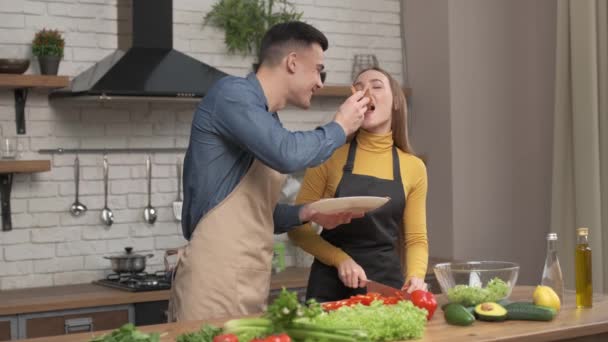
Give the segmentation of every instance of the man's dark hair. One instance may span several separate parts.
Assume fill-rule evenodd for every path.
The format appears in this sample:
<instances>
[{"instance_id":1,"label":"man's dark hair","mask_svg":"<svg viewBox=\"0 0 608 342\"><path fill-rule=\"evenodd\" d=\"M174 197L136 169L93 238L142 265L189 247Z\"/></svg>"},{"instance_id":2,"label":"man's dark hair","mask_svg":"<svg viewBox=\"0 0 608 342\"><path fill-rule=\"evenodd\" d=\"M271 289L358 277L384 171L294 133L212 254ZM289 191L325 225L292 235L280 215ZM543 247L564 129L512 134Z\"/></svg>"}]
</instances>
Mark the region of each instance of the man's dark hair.
<instances>
[{"instance_id":1,"label":"man's dark hair","mask_svg":"<svg viewBox=\"0 0 608 342\"><path fill-rule=\"evenodd\" d=\"M328 41L325 35L317 29L306 23L298 21L290 21L272 26L265 34L261 43L258 60L260 65L266 63L266 64L275 65L284 57L287 52L287 47L293 48L298 46L309 46L314 43L318 43L324 51L328 49Z\"/></svg>"}]
</instances>

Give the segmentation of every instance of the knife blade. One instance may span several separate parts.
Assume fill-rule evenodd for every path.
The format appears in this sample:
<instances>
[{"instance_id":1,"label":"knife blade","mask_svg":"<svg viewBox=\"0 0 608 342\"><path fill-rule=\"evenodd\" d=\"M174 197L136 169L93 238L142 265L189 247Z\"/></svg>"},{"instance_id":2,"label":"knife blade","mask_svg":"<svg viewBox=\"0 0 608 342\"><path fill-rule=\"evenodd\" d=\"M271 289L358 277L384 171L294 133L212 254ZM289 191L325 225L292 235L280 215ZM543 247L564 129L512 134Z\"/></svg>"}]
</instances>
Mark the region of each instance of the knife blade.
<instances>
[{"instance_id":1,"label":"knife blade","mask_svg":"<svg viewBox=\"0 0 608 342\"><path fill-rule=\"evenodd\" d=\"M367 288L368 293L372 293L374 292L379 294L385 297L389 297L400 296L405 299L410 299L410 294L406 291L395 288L373 280L368 279Z\"/></svg>"}]
</instances>

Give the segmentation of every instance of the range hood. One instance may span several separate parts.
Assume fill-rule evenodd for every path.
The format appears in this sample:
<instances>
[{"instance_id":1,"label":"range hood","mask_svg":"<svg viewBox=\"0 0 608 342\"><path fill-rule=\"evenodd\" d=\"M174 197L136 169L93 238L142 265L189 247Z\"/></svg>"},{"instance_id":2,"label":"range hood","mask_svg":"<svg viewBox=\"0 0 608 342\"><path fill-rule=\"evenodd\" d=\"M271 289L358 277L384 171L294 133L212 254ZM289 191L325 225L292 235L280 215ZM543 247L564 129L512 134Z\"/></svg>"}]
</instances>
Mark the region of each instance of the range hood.
<instances>
[{"instance_id":1,"label":"range hood","mask_svg":"<svg viewBox=\"0 0 608 342\"><path fill-rule=\"evenodd\" d=\"M113 100L184 100L197 101L206 94L212 84L228 74L173 49L173 11L172 0L132 0L132 46L126 50L117 50L74 78L69 87L52 92L49 96L52 99Z\"/></svg>"}]
</instances>

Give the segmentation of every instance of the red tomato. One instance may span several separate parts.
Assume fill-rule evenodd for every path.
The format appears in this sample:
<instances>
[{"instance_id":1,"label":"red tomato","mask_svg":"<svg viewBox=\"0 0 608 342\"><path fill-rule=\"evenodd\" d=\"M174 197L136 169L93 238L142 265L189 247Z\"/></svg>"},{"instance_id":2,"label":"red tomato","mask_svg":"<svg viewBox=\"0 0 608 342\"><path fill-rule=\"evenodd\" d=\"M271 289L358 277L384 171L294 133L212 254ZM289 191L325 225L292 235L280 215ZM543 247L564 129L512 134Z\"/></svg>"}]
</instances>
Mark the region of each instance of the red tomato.
<instances>
[{"instance_id":1,"label":"red tomato","mask_svg":"<svg viewBox=\"0 0 608 342\"><path fill-rule=\"evenodd\" d=\"M262 339L257 339L251 341L253 342L291 342L291 338L285 333L281 333L283 334L273 335L267 336L266 338Z\"/></svg>"},{"instance_id":2,"label":"red tomato","mask_svg":"<svg viewBox=\"0 0 608 342\"><path fill-rule=\"evenodd\" d=\"M232 334L223 334L215 337L214 336L213 342L238 342L238 339L236 335Z\"/></svg>"}]
</instances>

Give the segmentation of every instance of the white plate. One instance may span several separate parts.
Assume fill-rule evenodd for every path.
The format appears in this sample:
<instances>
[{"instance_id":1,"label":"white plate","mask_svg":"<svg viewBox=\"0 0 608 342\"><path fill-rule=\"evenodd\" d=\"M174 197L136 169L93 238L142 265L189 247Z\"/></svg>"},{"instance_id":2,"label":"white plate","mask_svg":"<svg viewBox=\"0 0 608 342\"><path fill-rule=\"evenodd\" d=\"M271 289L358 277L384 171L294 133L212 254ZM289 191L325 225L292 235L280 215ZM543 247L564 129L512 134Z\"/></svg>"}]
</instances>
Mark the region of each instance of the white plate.
<instances>
[{"instance_id":1,"label":"white plate","mask_svg":"<svg viewBox=\"0 0 608 342\"><path fill-rule=\"evenodd\" d=\"M311 203L310 207L320 212L320 213L329 214L344 212L350 212L355 213L362 212L364 213L378 208L387 203L391 199L388 197L360 196L355 196L351 197L345 197L324 199Z\"/></svg>"}]
</instances>

